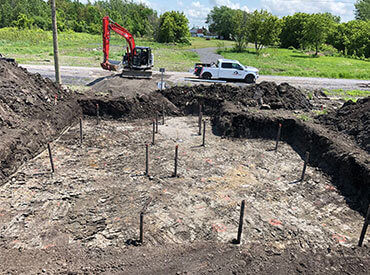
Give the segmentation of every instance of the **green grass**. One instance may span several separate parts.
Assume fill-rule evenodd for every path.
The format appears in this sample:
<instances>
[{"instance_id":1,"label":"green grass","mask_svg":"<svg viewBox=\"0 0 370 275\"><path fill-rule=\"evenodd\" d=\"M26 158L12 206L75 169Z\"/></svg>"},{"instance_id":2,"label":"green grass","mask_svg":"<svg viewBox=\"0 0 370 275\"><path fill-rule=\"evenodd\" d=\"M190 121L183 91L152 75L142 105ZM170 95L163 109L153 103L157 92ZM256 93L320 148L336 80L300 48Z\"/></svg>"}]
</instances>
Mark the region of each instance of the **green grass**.
<instances>
[{"instance_id":1,"label":"green grass","mask_svg":"<svg viewBox=\"0 0 370 275\"><path fill-rule=\"evenodd\" d=\"M346 78L363 79L370 79L370 61L366 61L353 59L342 57L327 56L313 57L310 55L293 50L274 48L266 48L258 55L254 49L248 49L248 51L241 53L237 53L230 49L226 49L220 53L226 58L239 60L242 64L256 67L260 69L260 74L271 75L297 76L310 77Z\"/></svg>"},{"instance_id":2,"label":"green grass","mask_svg":"<svg viewBox=\"0 0 370 275\"><path fill-rule=\"evenodd\" d=\"M329 96L334 97L338 97L346 101L351 100L355 102L359 99L357 98L370 96L370 91L358 90L349 90L337 89L334 89L330 90L324 90L324 93Z\"/></svg>"},{"instance_id":3,"label":"green grass","mask_svg":"<svg viewBox=\"0 0 370 275\"><path fill-rule=\"evenodd\" d=\"M53 64L52 33L39 30L21 30L9 28L0 29L0 53L16 59L18 63L31 64ZM68 66L84 66L99 67L103 59L102 44L102 39L101 35L93 35L84 33L64 32L59 34L58 38L59 42L60 60L61 65ZM217 40L206 40L203 38L194 38L190 38L191 45L171 44L163 44L143 38L135 38L136 44L140 46L148 46L152 48L155 59L155 70L162 66L171 71L187 71L194 66L194 62L199 62L199 56L195 53L188 50L190 49L208 47L217 47ZM110 55L110 59L117 60L121 60L123 54L126 50L126 43L124 39L115 33L112 33L111 40ZM224 45L231 45L232 41L226 41Z\"/></svg>"}]
</instances>

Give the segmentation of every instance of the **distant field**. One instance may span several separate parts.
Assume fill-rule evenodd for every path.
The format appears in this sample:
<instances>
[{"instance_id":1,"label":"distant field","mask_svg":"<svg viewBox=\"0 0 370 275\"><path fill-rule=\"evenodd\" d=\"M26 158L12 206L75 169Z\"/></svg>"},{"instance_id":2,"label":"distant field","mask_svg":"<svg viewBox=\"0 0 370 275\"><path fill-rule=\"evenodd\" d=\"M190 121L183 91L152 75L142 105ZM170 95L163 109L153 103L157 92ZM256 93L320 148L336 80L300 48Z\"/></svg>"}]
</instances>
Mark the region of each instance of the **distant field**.
<instances>
[{"instance_id":1,"label":"distant field","mask_svg":"<svg viewBox=\"0 0 370 275\"><path fill-rule=\"evenodd\" d=\"M370 62L342 57L323 56L317 57L313 57L304 53L297 51L285 49L271 48L265 48L258 56L254 49L250 49L246 52L242 53L236 53L229 49L219 52L226 58L235 59L239 60L242 64L252 66L259 68L261 74L270 75L298 76L311 77L345 78L362 79L370 80Z\"/></svg>"},{"instance_id":2,"label":"distant field","mask_svg":"<svg viewBox=\"0 0 370 275\"><path fill-rule=\"evenodd\" d=\"M52 33L39 30L21 30L8 28L4 28L0 30L0 53L16 58L18 63L35 64L53 64ZM103 58L102 47L102 39L101 35L94 35L82 33L66 32L58 34L61 65L68 66L88 66L99 67ZM152 41L140 38L135 38L137 45L144 46L150 46L153 50L155 58L155 68L164 67L168 70L175 71L186 71L194 66L194 63L199 61L199 57L196 53L188 51L189 49L207 47L217 47L218 41L214 40L207 41L203 38L191 38L191 45L162 44ZM126 50L126 43L123 38L113 33L111 37L111 44L110 59L121 60L123 54ZM224 45L232 45L232 41L225 41Z\"/></svg>"}]
</instances>

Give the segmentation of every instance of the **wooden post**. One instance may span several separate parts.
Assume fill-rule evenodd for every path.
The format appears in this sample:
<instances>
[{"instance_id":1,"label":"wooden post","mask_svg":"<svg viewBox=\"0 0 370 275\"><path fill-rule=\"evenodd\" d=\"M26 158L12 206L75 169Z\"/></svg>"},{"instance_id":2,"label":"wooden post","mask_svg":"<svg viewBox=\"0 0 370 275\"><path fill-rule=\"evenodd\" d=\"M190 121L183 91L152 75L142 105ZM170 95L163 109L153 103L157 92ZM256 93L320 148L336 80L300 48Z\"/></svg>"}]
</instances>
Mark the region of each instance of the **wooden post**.
<instances>
[{"instance_id":1,"label":"wooden post","mask_svg":"<svg viewBox=\"0 0 370 275\"><path fill-rule=\"evenodd\" d=\"M61 79L59 64L59 56L58 43L58 39L57 24L56 11L55 0L51 0L50 2L51 6L52 24L53 36L54 59L55 74L56 82L59 86L60 85L62 84Z\"/></svg>"},{"instance_id":2,"label":"wooden post","mask_svg":"<svg viewBox=\"0 0 370 275\"><path fill-rule=\"evenodd\" d=\"M237 239L236 240L236 244L240 244L241 242L242 233L243 227L244 214L245 204L245 200L242 200L241 204L240 215L238 231Z\"/></svg>"},{"instance_id":3,"label":"wooden post","mask_svg":"<svg viewBox=\"0 0 370 275\"><path fill-rule=\"evenodd\" d=\"M50 161L52 172L53 173L55 172L54 167L52 155L50 144L49 142L48 144L48 150Z\"/></svg>"},{"instance_id":4,"label":"wooden post","mask_svg":"<svg viewBox=\"0 0 370 275\"><path fill-rule=\"evenodd\" d=\"M309 158L309 152L306 152L305 157L303 169L300 181L304 181L305 174L307 165Z\"/></svg>"},{"instance_id":5,"label":"wooden post","mask_svg":"<svg viewBox=\"0 0 370 275\"><path fill-rule=\"evenodd\" d=\"M280 139L281 133L282 124L280 123L279 122L279 126L277 135L275 148L275 152L277 152L278 148L278 144Z\"/></svg>"},{"instance_id":6,"label":"wooden post","mask_svg":"<svg viewBox=\"0 0 370 275\"><path fill-rule=\"evenodd\" d=\"M370 203L369 205L365 219L364 223L360 237L359 241L358 246L361 247L367 230L368 224L369 226L370 218Z\"/></svg>"}]
</instances>

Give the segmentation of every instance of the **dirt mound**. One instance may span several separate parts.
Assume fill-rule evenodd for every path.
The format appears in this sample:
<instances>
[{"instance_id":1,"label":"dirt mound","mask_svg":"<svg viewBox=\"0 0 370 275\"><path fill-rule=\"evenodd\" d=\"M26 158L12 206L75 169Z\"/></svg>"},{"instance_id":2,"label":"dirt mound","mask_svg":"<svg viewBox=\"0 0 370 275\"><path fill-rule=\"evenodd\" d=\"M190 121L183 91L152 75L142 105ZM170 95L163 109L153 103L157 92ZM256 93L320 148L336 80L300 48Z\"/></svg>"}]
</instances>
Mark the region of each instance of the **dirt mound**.
<instances>
[{"instance_id":1,"label":"dirt mound","mask_svg":"<svg viewBox=\"0 0 370 275\"><path fill-rule=\"evenodd\" d=\"M156 113L161 115L164 107L165 115L178 115L179 113L178 108L156 91L149 94L143 94L134 96L130 95L127 97L123 96L117 97L98 97L94 96L81 98L78 100L79 104L82 108L83 114L91 116L96 116L96 105L99 104L99 114L102 116L109 117L115 119L126 119L149 118L154 118Z\"/></svg>"},{"instance_id":2,"label":"dirt mound","mask_svg":"<svg viewBox=\"0 0 370 275\"><path fill-rule=\"evenodd\" d=\"M252 107L259 106L267 109L310 110L312 107L309 101L303 93L298 89L286 83L278 85L273 82L264 82L257 84L242 88L225 85L216 84L208 86L203 85L188 87L175 87L162 91L162 94L178 107L180 107L188 113L193 113L197 111L198 102L204 106L205 113L212 114L218 111L222 103L228 101L233 103L242 107Z\"/></svg>"},{"instance_id":3,"label":"dirt mound","mask_svg":"<svg viewBox=\"0 0 370 275\"><path fill-rule=\"evenodd\" d=\"M63 89L57 87L51 80L42 78L39 74L29 74L25 68L18 67L16 63L12 63L0 60L0 154L1 171L0 172L0 183L16 169L21 163L35 155L42 146L60 132L64 128L69 125L76 116L80 114L80 109L76 101L72 99L72 95L70 91Z\"/></svg>"},{"instance_id":4,"label":"dirt mound","mask_svg":"<svg viewBox=\"0 0 370 275\"><path fill-rule=\"evenodd\" d=\"M370 97L369 97L358 100L356 103L352 101L348 101L339 109L335 112L320 117L319 120L331 129L348 135L352 138L365 150L370 153Z\"/></svg>"}]
</instances>

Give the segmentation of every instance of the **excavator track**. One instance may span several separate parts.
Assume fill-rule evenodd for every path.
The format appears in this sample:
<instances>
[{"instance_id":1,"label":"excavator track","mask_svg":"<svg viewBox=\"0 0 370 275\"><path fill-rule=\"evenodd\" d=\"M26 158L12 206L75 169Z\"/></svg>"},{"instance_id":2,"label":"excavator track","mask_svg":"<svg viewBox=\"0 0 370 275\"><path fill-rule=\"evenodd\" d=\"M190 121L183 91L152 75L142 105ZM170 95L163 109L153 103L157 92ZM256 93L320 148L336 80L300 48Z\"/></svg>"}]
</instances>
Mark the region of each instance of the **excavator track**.
<instances>
[{"instance_id":1,"label":"excavator track","mask_svg":"<svg viewBox=\"0 0 370 275\"><path fill-rule=\"evenodd\" d=\"M150 70L145 71L135 70L128 70L124 69L123 71L122 69L121 77L125 78L136 79L151 79L152 77L152 71Z\"/></svg>"}]
</instances>

